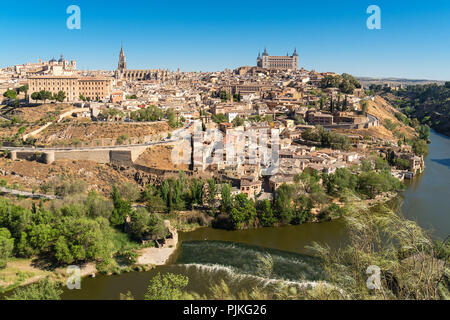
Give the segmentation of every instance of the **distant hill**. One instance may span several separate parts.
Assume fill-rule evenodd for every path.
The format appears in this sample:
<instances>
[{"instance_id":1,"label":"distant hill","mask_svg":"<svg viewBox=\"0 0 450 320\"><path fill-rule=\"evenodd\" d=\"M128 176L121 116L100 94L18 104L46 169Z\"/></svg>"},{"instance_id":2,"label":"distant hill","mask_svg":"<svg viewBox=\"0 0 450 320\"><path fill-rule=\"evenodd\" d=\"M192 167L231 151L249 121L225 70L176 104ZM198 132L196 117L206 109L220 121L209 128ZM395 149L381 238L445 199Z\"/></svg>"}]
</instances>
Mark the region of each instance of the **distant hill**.
<instances>
[{"instance_id":1,"label":"distant hill","mask_svg":"<svg viewBox=\"0 0 450 320\"><path fill-rule=\"evenodd\" d=\"M356 77L359 82L365 87L371 84L378 84L405 85L403 86L412 85L419 85L432 84L434 83L440 85L444 85L446 81L435 80L421 79L416 79L394 78L384 78L362 77Z\"/></svg>"}]
</instances>

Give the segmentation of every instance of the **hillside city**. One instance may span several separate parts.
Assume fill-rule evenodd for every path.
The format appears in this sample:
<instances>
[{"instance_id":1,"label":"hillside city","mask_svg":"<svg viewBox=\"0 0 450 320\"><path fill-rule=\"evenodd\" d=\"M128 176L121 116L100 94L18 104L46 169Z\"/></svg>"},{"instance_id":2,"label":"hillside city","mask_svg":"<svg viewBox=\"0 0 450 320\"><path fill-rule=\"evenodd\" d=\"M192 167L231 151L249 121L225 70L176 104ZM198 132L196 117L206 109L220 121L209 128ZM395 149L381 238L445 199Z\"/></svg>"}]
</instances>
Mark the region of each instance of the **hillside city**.
<instances>
[{"instance_id":1,"label":"hillside city","mask_svg":"<svg viewBox=\"0 0 450 320\"><path fill-rule=\"evenodd\" d=\"M396 124L395 112L380 97L368 96L355 78L347 74L323 73L298 69L298 54L272 57L266 51L257 57L257 66L246 66L220 72L171 72L167 70L128 70L124 50L122 46L117 70L113 72L101 71L76 71L76 62L62 58L14 66L0 70L0 89L3 99L2 117L4 121L18 118L29 125L19 127L16 141L3 138L3 148L11 148L11 159L27 158L36 152L30 147L41 147L49 156L45 160L47 164L57 159L95 160L92 152L81 150L98 146L109 147L116 152L129 149L130 156L113 156L109 159L97 159L99 163L109 162L133 167L136 163L160 170L165 174L183 169L190 174L216 176L233 183L233 193L244 193L250 198L268 198L283 183L292 183L295 175L309 168L319 172L334 173L336 169L359 164L374 152L386 158L390 155L400 160L391 173L401 179L412 177L423 170L423 158L414 154L410 146L384 128L383 124ZM261 175L272 163L267 154L263 156L262 149L255 152L256 159L239 158L238 152L248 155L248 134L265 135L265 144L270 146L273 134L277 140L278 169L270 175ZM177 156L158 165L152 154L163 146L180 148L177 138L186 132L192 135L195 131L198 139L184 150L187 161L181 164ZM227 146L218 161L208 161L207 156L214 157L211 134L214 130L222 132L222 144ZM43 118L31 123L34 119L27 119L27 113L40 105L49 106L50 119ZM97 130L85 135L74 132L76 126L84 126L89 133L90 125L105 124L109 129L105 131ZM71 147L71 152L45 151L50 148ZM140 148L156 141L162 142L156 147ZM406 127L403 139L412 135ZM18 104L31 106L26 108L15 108ZM152 159L150 164L144 163L147 158Z\"/></svg>"},{"instance_id":2,"label":"hillside city","mask_svg":"<svg viewBox=\"0 0 450 320\"><path fill-rule=\"evenodd\" d=\"M13 287L24 281L31 283L49 275L61 279L65 267L71 264L82 265L82 275L94 277L97 272L108 274L147 270L167 263L179 244L179 233L203 226L231 230L325 222L341 218L352 212L356 196L369 208L394 199L407 180L411 181L426 170L424 159L428 152L430 128L418 119L405 116L395 104L394 94L405 89L404 85L396 83L368 84L347 73L319 72L302 68L301 52L295 49L285 55L271 56L266 48L256 56L255 65L214 72L187 72L158 69L129 69L133 62L126 59L126 48L121 46L116 70L77 70L77 60L55 59L29 62L0 69L0 191L4 197L0 201L0 226L7 231L3 237L12 244L8 254L0 258L0 262L7 271L0 279L0 287ZM52 271L30 264L34 256L52 266ZM27 278L14 270L33 270ZM392 96L381 95L383 90Z\"/></svg>"}]
</instances>

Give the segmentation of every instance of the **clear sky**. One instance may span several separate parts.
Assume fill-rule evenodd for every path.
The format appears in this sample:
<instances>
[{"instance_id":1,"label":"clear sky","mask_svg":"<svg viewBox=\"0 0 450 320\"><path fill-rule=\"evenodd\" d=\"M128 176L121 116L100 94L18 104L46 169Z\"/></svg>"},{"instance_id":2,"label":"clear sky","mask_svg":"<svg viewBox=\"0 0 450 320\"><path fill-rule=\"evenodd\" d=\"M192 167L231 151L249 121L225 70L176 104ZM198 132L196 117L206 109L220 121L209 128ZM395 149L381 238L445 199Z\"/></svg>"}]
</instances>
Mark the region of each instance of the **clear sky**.
<instances>
[{"instance_id":1,"label":"clear sky","mask_svg":"<svg viewBox=\"0 0 450 320\"><path fill-rule=\"evenodd\" d=\"M128 0L116 1L99 0L95 1L74 0L2 1L3 5L0 14L0 67L56 57L63 53L66 59L77 59L78 69L116 69L121 41L123 42L129 68L166 68L172 70L179 68L183 71L214 71L246 65L255 65L258 52L266 47L270 55L290 55L296 46L300 60L300 67L321 71L347 72L358 76L399 77L421 79L450 80L450 0L444 0L373 0L317 1L311 0L255 1L251 0L203 1ZM81 30L69 30L66 26L67 15L66 10L71 3L81 7ZM374 4L381 8L381 30L370 30L366 27L367 7Z\"/></svg>"}]
</instances>

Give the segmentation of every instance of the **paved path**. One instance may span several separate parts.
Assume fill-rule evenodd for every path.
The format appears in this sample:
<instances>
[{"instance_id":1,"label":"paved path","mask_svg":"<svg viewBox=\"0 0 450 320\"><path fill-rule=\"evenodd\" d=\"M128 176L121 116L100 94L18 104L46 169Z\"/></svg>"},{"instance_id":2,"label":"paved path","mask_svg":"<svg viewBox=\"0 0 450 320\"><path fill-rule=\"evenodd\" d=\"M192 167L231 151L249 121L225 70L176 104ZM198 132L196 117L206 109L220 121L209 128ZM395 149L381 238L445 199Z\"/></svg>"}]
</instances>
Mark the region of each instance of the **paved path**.
<instances>
[{"instance_id":1,"label":"paved path","mask_svg":"<svg viewBox=\"0 0 450 320\"><path fill-rule=\"evenodd\" d=\"M63 199L60 197L52 195L48 195L18 190L6 188L4 187L0 187L0 193L3 194L7 194L15 196L20 196L28 198L39 199L49 199L47 200Z\"/></svg>"}]
</instances>

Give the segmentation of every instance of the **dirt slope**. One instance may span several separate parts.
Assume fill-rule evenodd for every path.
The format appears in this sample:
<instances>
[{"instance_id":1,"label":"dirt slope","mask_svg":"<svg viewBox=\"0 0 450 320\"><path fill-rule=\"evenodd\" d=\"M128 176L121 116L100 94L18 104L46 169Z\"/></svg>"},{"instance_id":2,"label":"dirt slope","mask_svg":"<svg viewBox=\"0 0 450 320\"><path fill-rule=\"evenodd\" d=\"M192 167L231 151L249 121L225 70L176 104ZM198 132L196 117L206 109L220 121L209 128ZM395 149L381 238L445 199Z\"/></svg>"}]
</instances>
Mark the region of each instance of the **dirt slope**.
<instances>
[{"instance_id":1,"label":"dirt slope","mask_svg":"<svg viewBox=\"0 0 450 320\"><path fill-rule=\"evenodd\" d=\"M373 115L377 117L380 121L380 126L367 129L353 130L340 130L337 132L357 134L364 136L368 136L385 140L398 141L394 133L396 132L404 134L408 138L413 138L416 134L414 129L406 125L397 119L395 115L398 111L393 107L385 100L377 95L374 102L369 100L368 113ZM394 131L389 130L383 125L387 119L397 126Z\"/></svg>"}]
</instances>

